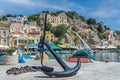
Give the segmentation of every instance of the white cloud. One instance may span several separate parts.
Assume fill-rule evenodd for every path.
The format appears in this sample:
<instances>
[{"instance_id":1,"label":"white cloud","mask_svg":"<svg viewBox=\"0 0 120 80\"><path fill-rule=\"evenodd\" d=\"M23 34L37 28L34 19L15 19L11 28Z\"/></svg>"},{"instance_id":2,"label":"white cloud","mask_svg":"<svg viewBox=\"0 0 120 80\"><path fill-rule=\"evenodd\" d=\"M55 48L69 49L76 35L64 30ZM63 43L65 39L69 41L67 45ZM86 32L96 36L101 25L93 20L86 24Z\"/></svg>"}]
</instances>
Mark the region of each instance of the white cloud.
<instances>
[{"instance_id":1,"label":"white cloud","mask_svg":"<svg viewBox=\"0 0 120 80\"><path fill-rule=\"evenodd\" d=\"M29 0L6 0L9 2L20 4L25 5L35 5Z\"/></svg>"},{"instance_id":2,"label":"white cloud","mask_svg":"<svg viewBox=\"0 0 120 80\"><path fill-rule=\"evenodd\" d=\"M74 8L75 10L75 8L80 10L84 10L85 8L83 6L75 4L74 2L70 2L70 0L68 3L68 0L61 0L60 3L56 0L54 1L44 1L46 0L42 1L44 0L36 2L35 3L36 5L34 6L38 6L42 8L50 8L60 10L72 10Z\"/></svg>"},{"instance_id":3,"label":"white cloud","mask_svg":"<svg viewBox=\"0 0 120 80\"><path fill-rule=\"evenodd\" d=\"M109 9L111 8L108 9L103 8L93 11L90 12L89 15L95 17L107 18L116 16L119 12L120 11Z\"/></svg>"}]
</instances>

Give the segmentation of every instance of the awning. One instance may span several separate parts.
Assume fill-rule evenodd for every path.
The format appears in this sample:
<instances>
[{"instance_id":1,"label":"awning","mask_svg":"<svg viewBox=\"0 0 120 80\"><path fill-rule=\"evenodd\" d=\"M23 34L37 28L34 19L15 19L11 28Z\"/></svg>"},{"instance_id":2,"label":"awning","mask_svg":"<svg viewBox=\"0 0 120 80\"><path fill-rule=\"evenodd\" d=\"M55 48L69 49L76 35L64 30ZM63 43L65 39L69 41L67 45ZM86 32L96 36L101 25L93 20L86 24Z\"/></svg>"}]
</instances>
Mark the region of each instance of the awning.
<instances>
[{"instance_id":1,"label":"awning","mask_svg":"<svg viewBox=\"0 0 120 80\"><path fill-rule=\"evenodd\" d=\"M59 46L55 45L50 45L51 48L55 50L60 50L61 48Z\"/></svg>"},{"instance_id":2,"label":"awning","mask_svg":"<svg viewBox=\"0 0 120 80\"><path fill-rule=\"evenodd\" d=\"M76 52L75 53L73 56L86 56L90 59L97 60L90 54L92 53L86 50L80 50Z\"/></svg>"},{"instance_id":3,"label":"awning","mask_svg":"<svg viewBox=\"0 0 120 80\"><path fill-rule=\"evenodd\" d=\"M0 49L7 49L10 48L6 45L0 45Z\"/></svg>"},{"instance_id":4,"label":"awning","mask_svg":"<svg viewBox=\"0 0 120 80\"><path fill-rule=\"evenodd\" d=\"M38 46L28 46L28 48L38 48Z\"/></svg>"},{"instance_id":5,"label":"awning","mask_svg":"<svg viewBox=\"0 0 120 80\"><path fill-rule=\"evenodd\" d=\"M62 48L68 48L66 46L62 45L57 45Z\"/></svg>"},{"instance_id":6,"label":"awning","mask_svg":"<svg viewBox=\"0 0 120 80\"><path fill-rule=\"evenodd\" d=\"M77 49L79 47L73 46L67 46L71 49Z\"/></svg>"},{"instance_id":7,"label":"awning","mask_svg":"<svg viewBox=\"0 0 120 80\"><path fill-rule=\"evenodd\" d=\"M35 38L31 36L27 39L30 40L35 40Z\"/></svg>"}]
</instances>

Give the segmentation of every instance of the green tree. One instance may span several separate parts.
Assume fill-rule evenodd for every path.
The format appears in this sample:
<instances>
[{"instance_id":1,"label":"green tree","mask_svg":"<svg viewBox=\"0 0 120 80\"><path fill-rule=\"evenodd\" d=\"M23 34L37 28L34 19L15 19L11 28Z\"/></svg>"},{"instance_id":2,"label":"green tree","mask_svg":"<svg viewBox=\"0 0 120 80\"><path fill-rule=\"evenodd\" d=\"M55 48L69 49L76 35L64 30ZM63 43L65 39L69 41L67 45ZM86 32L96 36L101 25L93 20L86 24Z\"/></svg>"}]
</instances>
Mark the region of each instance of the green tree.
<instances>
[{"instance_id":1,"label":"green tree","mask_svg":"<svg viewBox=\"0 0 120 80\"><path fill-rule=\"evenodd\" d=\"M76 27L75 26L71 28L73 31L76 31Z\"/></svg>"},{"instance_id":2,"label":"green tree","mask_svg":"<svg viewBox=\"0 0 120 80\"><path fill-rule=\"evenodd\" d=\"M56 27L51 27L50 31L53 33L55 33L56 29Z\"/></svg>"},{"instance_id":3,"label":"green tree","mask_svg":"<svg viewBox=\"0 0 120 80\"><path fill-rule=\"evenodd\" d=\"M98 36L101 40L106 39L106 36L103 34L99 32L98 31Z\"/></svg>"},{"instance_id":4,"label":"green tree","mask_svg":"<svg viewBox=\"0 0 120 80\"><path fill-rule=\"evenodd\" d=\"M14 53L16 49L14 48L10 48L6 50L6 51L8 55L12 55L13 53L13 51Z\"/></svg>"},{"instance_id":5,"label":"green tree","mask_svg":"<svg viewBox=\"0 0 120 80\"><path fill-rule=\"evenodd\" d=\"M104 32L104 30L101 24L99 24L97 30L102 33Z\"/></svg>"},{"instance_id":6,"label":"green tree","mask_svg":"<svg viewBox=\"0 0 120 80\"><path fill-rule=\"evenodd\" d=\"M17 16L24 17L22 16L24 15L20 14Z\"/></svg>"},{"instance_id":7,"label":"green tree","mask_svg":"<svg viewBox=\"0 0 120 80\"><path fill-rule=\"evenodd\" d=\"M76 12L74 11L68 11L70 12L66 12L66 15L72 19L73 19L73 17Z\"/></svg>"},{"instance_id":8,"label":"green tree","mask_svg":"<svg viewBox=\"0 0 120 80\"><path fill-rule=\"evenodd\" d=\"M16 17L16 15L11 14L7 14L6 17Z\"/></svg>"},{"instance_id":9,"label":"green tree","mask_svg":"<svg viewBox=\"0 0 120 80\"><path fill-rule=\"evenodd\" d=\"M60 41L58 40L53 41L54 44L60 44Z\"/></svg>"},{"instance_id":10,"label":"green tree","mask_svg":"<svg viewBox=\"0 0 120 80\"><path fill-rule=\"evenodd\" d=\"M56 26L54 34L56 37L60 37L64 36L67 31L67 29L66 25L62 24L57 26Z\"/></svg>"},{"instance_id":11,"label":"green tree","mask_svg":"<svg viewBox=\"0 0 120 80\"><path fill-rule=\"evenodd\" d=\"M49 13L49 11L46 11L44 10L40 13Z\"/></svg>"},{"instance_id":12,"label":"green tree","mask_svg":"<svg viewBox=\"0 0 120 80\"><path fill-rule=\"evenodd\" d=\"M11 14L7 14L6 17L13 17L13 15Z\"/></svg>"},{"instance_id":13,"label":"green tree","mask_svg":"<svg viewBox=\"0 0 120 80\"><path fill-rule=\"evenodd\" d=\"M7 19L7 17L6 16L2 16L1 20L6 21Z\"/></svg>"},{"instance_id":14,"label":"green tree","mask_svg":"<svg viewBox=\"0 0 120 80\"><path fill-rule=\"evenodd\" d=\"M94 40L92 39L88 39L88 43L90 44L94 44Z\"/></svg>"},{"instance_id":15,"label":"green tree","mask_svg":"<svg viewBox=\"0 0 120 80\"><path fill-rule=\"evenodd\" d=\"M77 37L73 39L73 40L75 44L75 46L78 42L78 38Z\"/></svg>"},{"instance_id":16,"label":"green tree","mask_svg":"<svg viewBox=\"0 0 120 80\"><path fill-rule=\"evenodd\" d=\"M61 10L58 10L60 11L52 12L51 11L51 15L55 15L56 16L65 11Z\"/></svg>"},{"instance_id":17,"label":"green tree","mask_svg":"<svg viewBox=\"0 0 120 80\"><path fill-rule=\"evenodd\" d=\"M65 11L62 10L57 11L55 12L56 14L57 15Z\"/></svg>"},{"instance_id":18,"label":"green tree","mask_svg":"<svg viewBox=\"0 0 120 80\"><path fill-rule=\"evenodd\" d=\"M32 15L28 17L28 21L36 21L38 26L40 26L40 20L41 20L39 16L39 14L35 14L33 15Z\"/></svg>"},{"instance_id":19,"label":"green tree","mask_svg":"<svg viewBox=\"0 0 120 80\"><path fill-rule=\"evenodd\" d=\"M84 21L85 19L85 17L80 15L81 20Z\"/></svg>"},{"instance_id":20,"label":"green tree","mask_svg":"<svg viewBox=\"0 0 120 80\"><path fill-rule=\"evenodd\" d=\"M95 25L96 24L96 20L92 18L89 18L87 21L88 24L91 25L89 24Z\"/></svg>"},{"instance_id":21,"label":"green tree","mask_svg":"<svg viewBox=\"0 0 120 80\"><path fill-rule=\"evenodd\" d=\"M116 29L116 34L120 36L120 31L117 31Z\"/></svg>"},{"instance_id":22,"label":"green tree","mask_svg":"<svg viewBox=\"0 0 120 80\"><path fill-rule=\"evenodd\" d=\"M110 30L110 28L108 26L104 25L104 27L106 30Z\"/></svg>"},{"instance_id":23,"label":"green tree","mask_svg":"<svg viewBox=\"0 0 120 80\"><path fill-rule=\"evenodd\" d=\"M120 49L120 45L117 45L117 49Z\"/></svg>"}]
</instances>

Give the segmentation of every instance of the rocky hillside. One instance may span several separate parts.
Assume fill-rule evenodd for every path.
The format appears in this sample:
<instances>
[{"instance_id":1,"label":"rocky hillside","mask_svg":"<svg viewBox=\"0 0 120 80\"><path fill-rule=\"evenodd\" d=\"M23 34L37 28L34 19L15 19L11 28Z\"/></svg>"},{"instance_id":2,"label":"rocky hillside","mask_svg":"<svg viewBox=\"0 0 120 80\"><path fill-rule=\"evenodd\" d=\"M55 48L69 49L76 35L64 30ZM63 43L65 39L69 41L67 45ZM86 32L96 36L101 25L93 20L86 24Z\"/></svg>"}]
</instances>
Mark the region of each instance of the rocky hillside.
<instances>
[{"instance_id":1,"label":"rocky hillside","mask_svg":"<svg viewBox=\"0 0 120 80\"><path fill-rule=\"evenodd\" d=\"M85 19L84 17L73 11L68 12L62 11L56 11L58 12L53 12L48 14L57 15L63 12L67 15L69 24L67 32L65 35L66 36L62 38L66 40L63 41L69 41L67 42L66 43L77 45L81 47L89 48L90 47L95 47L96 45L98 46L102 46L104 45L104 41L106 41L108 44L105 45L112 45L114 41L117 45L115 45L115 46L119 45L120 37L119 38L120 32L118 31L112 30L108 27L106 25L105 26L103 22L98 22L94 19L93 18Z\"/></svg>"},{"instance_id":2,"label":"rocky hillside","mask_svg":"<svg viewBox=\"0 0 120 80\"><path fill-rule=\"evenodd\" d=\"M85 48L89 48L99 46L111 46L109 45L115 46L119 46L120 38L120 31L111 30L108 26L104 25L104 23L102 22L97 22L94 18L90 18L86 19L84 18L86 17L82 16L74 11L67 11L69 12L63 11L50 12L48 11L42 11L41 13L46 13L52 15L53 17L57 16L61 13L64 13L67 17L67 24L69 25L62 25L64 24L58 25L53 27L48 21L47 26L47 28L46 28L48 32L50 32L54 34L56 38L53 42L56 44L74 45L75 45L79 47ZM39 26L42 24L42 22L41 24L42 20L40 17L40 13L37 14L34 14L30 16L27 17L27 20L24 21L24 24L28 24L32 21L36 21L38 27ZM7 21L7 18L10 17L16 17L16 15L7 14L9 15L5 15L1 17L0 16L0 21ZM23 15L19 15L17 16L23 17Z\"/></svg>"}]
</instances>

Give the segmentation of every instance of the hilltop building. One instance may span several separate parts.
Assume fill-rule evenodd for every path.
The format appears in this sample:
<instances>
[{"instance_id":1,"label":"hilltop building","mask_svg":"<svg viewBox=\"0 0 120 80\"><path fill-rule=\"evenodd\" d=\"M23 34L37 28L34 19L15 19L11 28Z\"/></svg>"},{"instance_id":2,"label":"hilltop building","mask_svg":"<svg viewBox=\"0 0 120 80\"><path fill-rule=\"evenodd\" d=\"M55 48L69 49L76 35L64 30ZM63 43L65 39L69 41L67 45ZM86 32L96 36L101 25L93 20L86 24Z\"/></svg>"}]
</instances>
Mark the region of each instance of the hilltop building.
<instances>
[{"instance_id":1,"label":"hilltop building","mask_svg":"<svg viewBox=\"0 0 120 80\"><path fill-rule=\"evenodd\" d=\"M24 23L22 22L27 21L27 16L22 16L24 17L18 16L16 17L7 17L7 21L12 22L19 22Z\"/></svg>"},{"instance_id":2,"label":"hilltop building","mask_svg":"<svg viewBox=\"0 0 120 80\"><path fill-rule=\"evenodd\" d=\"M67 21L67 15L64 13L60 13L60 14L56 16L56 15L47 14L47 21L51 23L53 25L51 26L56 26L62 24L69 25L69 23ZM41 13L40 16L41 19L44 19L45 13Z\"/></svg>"}]
</instances>

